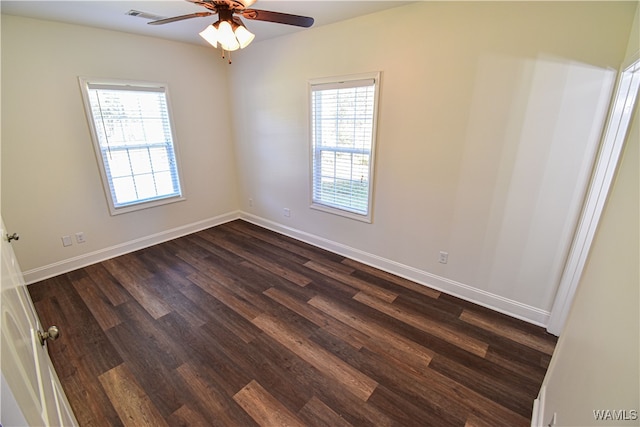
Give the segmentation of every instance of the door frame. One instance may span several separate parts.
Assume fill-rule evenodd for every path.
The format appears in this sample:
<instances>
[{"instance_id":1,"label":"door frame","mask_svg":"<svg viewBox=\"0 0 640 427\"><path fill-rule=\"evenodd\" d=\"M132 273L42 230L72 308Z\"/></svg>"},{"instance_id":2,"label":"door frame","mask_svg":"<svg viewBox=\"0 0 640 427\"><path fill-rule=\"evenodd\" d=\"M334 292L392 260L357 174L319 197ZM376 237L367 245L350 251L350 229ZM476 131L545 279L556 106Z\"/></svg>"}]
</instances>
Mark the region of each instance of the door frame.
<instances>
[{"instance_id":1,"label":"door frame","mask_svg":"<svg viewBox=\"0 0 640 427\"><path fill-rule=\"evenodd\" d=\"M633 116L637 101L640 82L640 52L638 52L620 74L618 79L612 104L595 165L583 208L559 284L547 327L548 332L557 336L561 334L569 314L572 303L579 284L602 213L611 188L628 133L630 121Z\"/></svg>"}]
</instances>

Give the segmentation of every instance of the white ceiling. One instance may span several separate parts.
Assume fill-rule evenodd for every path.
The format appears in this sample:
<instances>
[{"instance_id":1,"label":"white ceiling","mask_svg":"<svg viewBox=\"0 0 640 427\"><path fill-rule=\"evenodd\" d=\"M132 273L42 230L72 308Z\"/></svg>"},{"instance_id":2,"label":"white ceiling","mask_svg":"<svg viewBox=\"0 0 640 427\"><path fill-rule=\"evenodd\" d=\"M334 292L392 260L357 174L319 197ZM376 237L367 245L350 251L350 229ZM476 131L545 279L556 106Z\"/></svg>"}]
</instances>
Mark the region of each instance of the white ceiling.
<instances>
[{"instance_id":1,"label":"white ceiling","mask_svg":"<svg viewBox=\"0 0 640 427\"><path fill-rule=\"evenodd\" d=\"M41 1L21 0L12 1L0 0L0 13L90 26L174 40L201 45L207 45L198 35L206 26L216 21L216 16L196 18L155 26L147 25L148 19L126 15L129 10L136 10L163 17L177 16L208 10L203 7L184 0L138 0L134 1L116 0L105 1L83 0L64 1L48 0ZM308 16L315 18L314 27L324 25L407 4L412 1L338 1L260 0L250 8ZM304 28L274 23L255 21L244 19L247 28L256 35L256 41L263 40L305 30Z\"/></svg>"}]
</instances>

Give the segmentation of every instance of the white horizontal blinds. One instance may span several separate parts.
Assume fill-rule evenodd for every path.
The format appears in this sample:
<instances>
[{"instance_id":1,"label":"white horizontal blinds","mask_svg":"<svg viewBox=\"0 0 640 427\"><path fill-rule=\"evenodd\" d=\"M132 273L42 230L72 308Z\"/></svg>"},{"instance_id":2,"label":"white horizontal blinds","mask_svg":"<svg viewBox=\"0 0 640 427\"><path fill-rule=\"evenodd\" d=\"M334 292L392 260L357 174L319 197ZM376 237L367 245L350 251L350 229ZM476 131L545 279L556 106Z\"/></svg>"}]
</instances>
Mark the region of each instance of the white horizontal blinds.
<instances>
[{"instance_id":1,"label":"white horizontal blinds","mask_svg":"<svg viewBox=\"0 0 640 427\"><path fill-rule=\"evenodd\" d=\"M371 154L373 138L374 105L375 99L375 81L370 79L311 85L312 103L313 187L313 203L325 205L363 215L368 215L371 178Z\"/></svg>"},{"instance_id":2,"label":"white horizontal blinds","mask_svg":"<svg viewBox=\"0 0 640 427\"><path fill-rule=\"evenodd\" d=\"M98 141L115 209L137 203L180 196L181 194L165 88L161 87L144 87L97 84L89 83L87 88L89 101Z\"/></svg>"}]
</instances>

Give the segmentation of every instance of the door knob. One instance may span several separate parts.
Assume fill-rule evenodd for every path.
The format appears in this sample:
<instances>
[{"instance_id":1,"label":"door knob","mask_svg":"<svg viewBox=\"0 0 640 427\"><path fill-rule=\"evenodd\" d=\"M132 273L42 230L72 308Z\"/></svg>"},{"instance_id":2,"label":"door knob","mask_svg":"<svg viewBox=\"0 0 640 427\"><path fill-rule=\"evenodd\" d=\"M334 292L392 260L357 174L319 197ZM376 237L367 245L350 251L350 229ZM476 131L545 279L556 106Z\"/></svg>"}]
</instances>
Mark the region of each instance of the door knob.
<instances>
[{"instance_id":1,"label":"door knob","mask_svg":"<svg viewBox=\"0 0 640 427\"><path fill-rule=\"evenodd\" d=\"M46 345L45 344L45 341L49 339L53 341L59 338L60 334L59 330L57 326L50 326L46 332L37 331L39 340L42 346Z\"/></svg>"},{"instance_id":2,"label":"door knob","mask_svg":"<svg viewBox=\"0 0 640 427\"><path fill-rule=\"evenodd\" d=\"M6 234L7 241L10 243L13 240L19 240L19 235L16 233L12 233L14 234Z\"/></svg>"}]
</instances>

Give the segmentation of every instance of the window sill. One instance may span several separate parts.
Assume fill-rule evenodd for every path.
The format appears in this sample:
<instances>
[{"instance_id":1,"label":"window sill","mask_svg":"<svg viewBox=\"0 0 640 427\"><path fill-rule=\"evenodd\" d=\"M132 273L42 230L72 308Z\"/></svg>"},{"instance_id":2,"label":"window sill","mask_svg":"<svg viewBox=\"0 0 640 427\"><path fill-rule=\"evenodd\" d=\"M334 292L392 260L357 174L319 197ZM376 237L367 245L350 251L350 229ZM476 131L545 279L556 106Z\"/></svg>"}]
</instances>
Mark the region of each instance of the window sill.
<instances>
[{"instance_id":1,"label":"window sill","mask_svg":"<svg viewBox=\"0 0 640 427\"><path fill-rule=\"evenodd\" d=\"M310 206L311 209L322 211L328 213L366 223L372 223L372 218L371 213L367 215L360 214L337 208L317 203L312 203ZM369 213L371 210L369 208Z\"/></svg>"},{"instance_id":2,"label":"window sill","mask_svg":"<svg viewBox=\"0 0 640 427\"><path fill-rule=\"evenodd\" d=\"M140 202L116 208L117 207L110 206L110 212L112 216L136 211L160 206L173 203L184 201L187 199L183 196L175 196L173 197L167 198L145 202Z\"/></svg>"}]
</instances>

